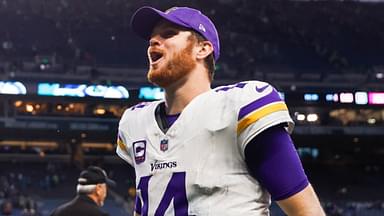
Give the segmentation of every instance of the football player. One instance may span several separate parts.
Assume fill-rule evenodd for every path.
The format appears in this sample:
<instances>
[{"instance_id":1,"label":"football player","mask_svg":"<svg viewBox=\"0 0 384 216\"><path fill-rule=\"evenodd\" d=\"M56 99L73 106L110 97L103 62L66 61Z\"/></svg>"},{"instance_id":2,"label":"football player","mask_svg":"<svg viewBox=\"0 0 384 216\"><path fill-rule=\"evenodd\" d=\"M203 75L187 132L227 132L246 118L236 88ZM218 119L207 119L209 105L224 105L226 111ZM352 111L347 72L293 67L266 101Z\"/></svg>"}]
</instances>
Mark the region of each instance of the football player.
<instances>
[{"instance_id":1,"label":"football player","mask_svg":"<svg viewBox=\"0 0 384 216\"><path fill-rule=\"evenodd\" d=\"M175 7L163 12L151 7L143 7L136 11L131 20L133 31L150 42L147 52L149 61L148 81L165 89L165 100L139 104L126 110L121 119L119 125L117 154L135 168L137 192L135 214L144 216L153 215L157 216L168 215L182 216L193 215L268 215L272 197L287 215L325 215L318 199L304 172L300 161L289 134L294 126L286 105L280 98L278 93L270 84L259 81L247 81L211 89L215 65L220 55L219 37L213 22L198 10L186 7Z\"/></svg>"}]
</instances>

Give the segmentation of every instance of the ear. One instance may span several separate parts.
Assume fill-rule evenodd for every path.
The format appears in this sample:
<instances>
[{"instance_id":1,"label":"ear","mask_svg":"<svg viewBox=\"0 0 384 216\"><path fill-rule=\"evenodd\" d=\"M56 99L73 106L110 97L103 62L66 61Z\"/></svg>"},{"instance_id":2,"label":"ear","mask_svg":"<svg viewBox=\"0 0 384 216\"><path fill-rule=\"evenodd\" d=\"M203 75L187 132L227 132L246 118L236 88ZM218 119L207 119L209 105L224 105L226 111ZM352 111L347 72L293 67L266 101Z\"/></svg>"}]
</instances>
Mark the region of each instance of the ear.
<instances>
[{"instance_id":1,"label":"ear","mask_svg":"<svg viewBox=\"0 0 384 216\"><path fill-rule=\"evenodd\" d=\"M199 42L198 51L196 57L199 60L205 59L208 56L213 52L213 46L211 42L207 41L201 41L203 42Z\"/></svg>"},{"instance_id":2,"label":"ear","mask_svg":"<svg viewBox=\"0 0 384 216\"><path fill-rule=\"evenodd\" d=\"M101 194L102 187L101 184L97 184L96 187L96 194L99 195Z\"/></svg>"}]
</instances>

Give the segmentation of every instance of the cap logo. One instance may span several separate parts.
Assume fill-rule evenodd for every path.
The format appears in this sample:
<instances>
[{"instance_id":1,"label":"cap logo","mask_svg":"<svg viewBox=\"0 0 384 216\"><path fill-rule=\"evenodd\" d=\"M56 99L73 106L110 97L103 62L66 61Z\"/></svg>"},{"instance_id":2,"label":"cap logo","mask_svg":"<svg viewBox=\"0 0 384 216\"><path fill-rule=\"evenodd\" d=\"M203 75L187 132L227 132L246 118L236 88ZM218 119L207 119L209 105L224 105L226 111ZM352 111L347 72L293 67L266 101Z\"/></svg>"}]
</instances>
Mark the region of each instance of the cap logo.
<instances>
[{"instance_id":1,"label":"cap logo","mask_svg":"<svg viewBox=\"0 0 384 216\"><path fill-rule=\"evenodd\" d=\"M163 13L167 14L175 10L179 9L179 7L174 7L170 8Z\"/></svg>"},{"instance_id":2,"label":"cap logo","mask_svg":"<svg viewBox=\"0 0 384 216\"><path fill-rule=\"evenodd\" d=\"M199 27L198 27L200 31L206 32L206 30L203 24L199 24Z\"/></svg>"}]
</instances>

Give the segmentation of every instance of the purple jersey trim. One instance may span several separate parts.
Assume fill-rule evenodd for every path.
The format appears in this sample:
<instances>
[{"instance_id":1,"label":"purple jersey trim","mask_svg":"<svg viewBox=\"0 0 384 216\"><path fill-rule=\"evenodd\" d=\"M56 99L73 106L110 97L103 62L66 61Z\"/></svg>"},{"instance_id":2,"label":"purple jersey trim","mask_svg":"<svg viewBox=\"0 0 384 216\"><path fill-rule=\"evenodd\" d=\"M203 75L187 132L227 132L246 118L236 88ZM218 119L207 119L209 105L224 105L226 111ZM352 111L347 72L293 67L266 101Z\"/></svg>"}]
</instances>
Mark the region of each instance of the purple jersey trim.
<instances>
[{"instance_id":1,"label":"purple jersey trim","mask_svg":"<svg viewBox=\"0 0 384 216\"><path fill-rule=\"evenodd\" d=\"M268 190L273 200L283 200L299 192L309 185L307 177L304 172L300 159L289 135L281 125L279 125L268 129L255 137L251 142L247 144L245 151L246 162L251 173L260 183L264 187Z\"/></svg>"},{"instance_id":2,"label":"purple jersey trim","mask_svg":"<svg viewBox=\"0 0 384 216\"><path fill-rule=\"evenodd\" d=\"M171 127L180 115L180 113L178 114L170 115L166 115L167 125L168 123L168 128Z\"/></svg>"},{"instance_id":3,"label":"purple jersey trim","mask_svg":"<svg viewBox=\"0 0 384 216\"><path fill-rule=\"evenodd\" d=\"M255 110L256 110L266 105L274 102L278 102L282 101L278 93L273 88L273 91L269 94L248 104L241 108L239 112L238 119L238 120L242 119L242 118Z\"/></svg>"},{"instance_id":4,"label":"purple jersey trim","mask_svg":"<svg viewBox=\"0 0 384 216\"><path fill-rule=\"evenodd\" d=\"M139 213L137 214L141 215L142 209L142 207L140 199L138 196L139 195L136 195L135 200L135 209L134 209L136 213Z\"/></svg>"}]
</instances>

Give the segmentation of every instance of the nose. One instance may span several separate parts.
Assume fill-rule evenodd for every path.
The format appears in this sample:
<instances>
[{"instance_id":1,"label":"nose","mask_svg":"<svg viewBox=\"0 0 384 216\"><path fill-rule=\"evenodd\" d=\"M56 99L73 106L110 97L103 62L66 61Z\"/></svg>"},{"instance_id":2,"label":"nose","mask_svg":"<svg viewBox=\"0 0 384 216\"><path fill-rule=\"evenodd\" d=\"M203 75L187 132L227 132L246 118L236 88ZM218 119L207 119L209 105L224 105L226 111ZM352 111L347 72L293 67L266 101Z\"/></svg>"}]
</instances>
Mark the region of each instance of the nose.
<instances>
[{"instance_id":1,"label":"nose","mask_svg":"<svg viewBox=\"0 0 384 216\"><path fill-rule=\"evenodd\" d=\"M151 46L159 46L161 42L161 39L159 35L154 35L156 36L152 36L150 39L149 44Z\"/></svg>"}]
</instances>

